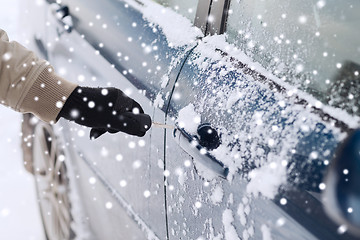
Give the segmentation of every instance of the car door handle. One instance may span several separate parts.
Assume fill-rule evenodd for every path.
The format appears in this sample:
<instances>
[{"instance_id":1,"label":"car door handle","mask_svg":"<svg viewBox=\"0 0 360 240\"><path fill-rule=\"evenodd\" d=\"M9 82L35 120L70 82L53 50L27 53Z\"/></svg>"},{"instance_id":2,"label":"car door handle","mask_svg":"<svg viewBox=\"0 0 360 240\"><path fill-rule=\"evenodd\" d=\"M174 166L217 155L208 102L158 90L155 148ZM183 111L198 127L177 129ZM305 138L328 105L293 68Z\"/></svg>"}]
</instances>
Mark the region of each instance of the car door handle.
<instances>
[{"instance_id":1,"label":"car door handle","mask_svg":"<svg viewBox=\"0 0 360 240\"><path fill-rule=\"evenodd\" d=\"M43 53L43 58L47 59L47 60L49 59L48 52L44 44L42 39L36 36L34 38L37 49L39 50L42 55Z\"/></svg>"},{"instance_id":2,"label":"car door handle","mask_svg":"<svg viewBox=\"0 0 360 240\"><path fill-rule=\"evenodd\" d=\"M201 140L196 136L191 135L182 128L176 128L173 133L174 138L183 150L193 157L196 166L198 171L200 170L205 174L204 177L211 179L218 176L225 179L227 177L229 170L222 162L218 161L215 157L210 154L208 149L204 146L200 144Z\"/></svg>"},{"instance_id":3,"label":"car door handle","mask_svg":"<svg viewBox=\"0 0 360 240\"><path fill-rule=\"evenodd\" d=\"M73 20L71 14L70 16L70 11L68 6L65 5L63 6L56 3L52 3L54 4L51 4L51 9L52 13L58 21L63 27L63 29L58 31L59 36L63 34L65 32L71 33L71 32L73 28Z\"/></svg>"}]
</instances>

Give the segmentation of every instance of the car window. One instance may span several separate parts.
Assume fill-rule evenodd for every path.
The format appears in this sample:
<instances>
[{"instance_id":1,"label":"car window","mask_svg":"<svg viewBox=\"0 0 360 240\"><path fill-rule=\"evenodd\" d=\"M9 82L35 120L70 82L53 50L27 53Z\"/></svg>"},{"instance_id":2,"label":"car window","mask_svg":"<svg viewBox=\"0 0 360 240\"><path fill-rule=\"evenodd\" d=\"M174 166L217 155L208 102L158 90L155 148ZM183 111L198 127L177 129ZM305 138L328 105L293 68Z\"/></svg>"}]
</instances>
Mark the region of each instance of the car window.
<instances>
[{"instance_id":1,"label":"car window","mask_svg":"<svg viewBox=\"0 0 360 240\"><path fill-rule=\"evenodd\" d=\"M303 1L297 0L284 2L284 1L243 0L231 2L227 26L228 41L235 44L247 54L281 79L294 84L300 88L309 92L324 102L339 107L344 108L351 113L360 114L359 105L360 93L358 85L360 68L360 32L358 26L360 19L358 12L360 2L354 0L334 1L336 0Z\"/></svg>"},{"instance_id":2,"label":"car window","mask_svg":"<svg viewBox=\"0 0 360 240\"><path fill-rule=\"evenodd\" d=\"M153 0L158 3L159 3L164 6L168 7L172 9L194 22L196 12L196 8L198 4L198 0Z\"/></svg>"}]
</instances>

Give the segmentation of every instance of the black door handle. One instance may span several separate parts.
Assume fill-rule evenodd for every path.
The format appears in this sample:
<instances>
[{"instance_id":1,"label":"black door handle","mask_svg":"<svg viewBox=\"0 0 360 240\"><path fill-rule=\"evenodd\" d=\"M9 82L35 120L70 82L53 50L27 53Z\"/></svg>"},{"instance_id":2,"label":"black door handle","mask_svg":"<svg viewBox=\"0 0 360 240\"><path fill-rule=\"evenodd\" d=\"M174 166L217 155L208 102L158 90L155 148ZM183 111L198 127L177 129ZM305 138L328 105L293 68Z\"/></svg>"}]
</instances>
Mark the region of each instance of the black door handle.
<instances>
[{"instance_id":1,"label":"black door handle","mask_svg":"<svg viewBox=\"0 0 360 240\"><path fill-rule=\"evenodd\" d=\"M219 147L221 143L221 141L216 129L212 127L209 123L204 123L200 125L199 124L197 131L197 132L199 136L199 144L204 147L208 150L213 150Z\"/></svg>"},{"instance_id":2,"label":"black door handle","mask_svg":"<svg viewBox=\"0 0 360 240\"><path fill-rule=\"evenodd\" d=\"M51 4L52 13L58 21L63 27L63 30L61 31L58 30L58 32L59 36L66 32L70 33L72 31L73 27L73 21L71 16L70 13L69 7L65 5L63 6L56 3L52 3L54 4Z\"/></svg>"},{"instance_id":3,"label":"black door handle","mask_svg":"<svg viewBox=\"0 0 360 240\"><path fill-rule=\"evenodd\" d=\"M192 156L197 165L201 165L201 167L206 169L211 170L211 174L206 174L208 178L213 178L217 176L222 178L226 178L229 172L229 170L223 163L219 161L213 156L208 152L216 148L220 145L220 139L215 129L208 124L203 124L199 126L198 131L200 138L198 136L194 136L186 132L183 128L179 128L175 129L173 134L175 139L183 150ZM210 140L211 136L216 138ZM206 148L205 145L209 147L210 148Z\"/></svg>"},{"instance_id":4,"label":"black door handle","mask_svg":"<svg viewBox=\"0 0 360 240\"><path fill-rule=\"evenodd\" d=\"M44 44L42 39L35 36L34 38L35 42L36 45L38 49L46 60L50 59L49 58L48 52Z\"/></svg>"}]
</instances>

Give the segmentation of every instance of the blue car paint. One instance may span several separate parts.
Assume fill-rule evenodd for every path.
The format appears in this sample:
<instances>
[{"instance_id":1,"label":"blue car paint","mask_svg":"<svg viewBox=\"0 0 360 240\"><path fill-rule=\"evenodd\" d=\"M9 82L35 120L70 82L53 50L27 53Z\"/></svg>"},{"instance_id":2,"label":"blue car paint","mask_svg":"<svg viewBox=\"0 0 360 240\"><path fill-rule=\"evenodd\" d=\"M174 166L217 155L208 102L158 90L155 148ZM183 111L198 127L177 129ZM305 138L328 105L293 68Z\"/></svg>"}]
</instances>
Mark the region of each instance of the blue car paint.
<instances>
[{"instance_id":1,"label":"blue car paint","mask_svg":"<svg viewBox=\"0 0 360 240\"><path fill-rule=\"evenodd\" d=\"M239 69L230 70L229 63L222 63L205 58L204 62L209 61L208 66L201 70L195 62L201 53L196 52L196 47L188 62L182 69L175 91L182 94L187 98L172 100L170 110L167 114L171 117L177 117L178 111L192 102L201 114L202 122L209 122L214 127L219 129L223 138L234 136L240 129L250 134L255 130L246 124L251 121L255 112L269 112L269 106L278 106L270 109L270 112L262 123L269 126L278 125L280 130L293 127L292 134L297 137L297 142L293 149L288 149L289 155L287 183L280 188L278 194L273 201L282 209L295 219L310 232L321 239L356 239L348 233L341 235L337 234L337 225L325 213L320 199L312 196L320 193L319 184L324 182L324 177L333 158L335 152L342 140L344 133L349 131L347 128L343 129L336 127L329 121L324 120L318 115L306 110L306 105L295 103L294 99L280 98L287 100L285 108L278 107L279 93L272 92L266 83L257 82ZM227 109L217 106L216 95L221 91L230 91L235 90L246 93L248 98L242 97L237 100L232 113L228 113ZM259 166L251 154L241 153L245 161L236 173L246 179L249 172ZM297 116L304 116L300 114L305 111L313 119L305 132L294 124ZM237 151L241 149L240 145L250 143L251 140L239 141L239 139L233 139L224 143L232 151ZM258 142L263 151L265 159L270 150L265 142ZM289 200L286 206L280 205L279 200L284 196ZM200 187L190 187L187 192L201 192ZM237 189L234 185L227 194L236 194ZM287 106L291 114L281 114ZM283 137L290 133L285 131L277 137ZM245 112L234 117L233 112ZM226 74L219 76L225 68ZM309 203L306 207L302 206L305 202ZM237 229L239 237L242 231ZM211 84L206 83L211 78ZM302 201L294 200L299 197ZM197 186L192 183L188 186ZM241 102L250 99L252 101ZM236 108L237 104L242 108ZM238 198L245 196L240 194ZM223 128L227 131L222 132Z\"/></svg>"}]
</instances>

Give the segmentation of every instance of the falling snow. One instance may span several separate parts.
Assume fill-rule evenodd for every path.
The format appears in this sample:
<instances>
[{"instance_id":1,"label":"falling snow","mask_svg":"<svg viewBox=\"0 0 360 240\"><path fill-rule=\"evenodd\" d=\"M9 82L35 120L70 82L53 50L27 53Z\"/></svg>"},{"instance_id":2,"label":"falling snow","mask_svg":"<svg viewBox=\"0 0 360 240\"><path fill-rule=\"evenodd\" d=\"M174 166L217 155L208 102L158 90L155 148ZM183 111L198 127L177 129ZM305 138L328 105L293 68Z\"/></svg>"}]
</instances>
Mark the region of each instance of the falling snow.
<instances>
[{"instance_id":1,"label":"falling snow","mask_svg":"<svg viewBox=\"0 0 360 240\"><path fill-rule=\"evenodd\" d=\"M246 181L244 197L240 201L234 193L229 193L217 179L212 177L202 185L204 192L209 191L209 195L202 193L191 201L192 213L197 217L201 217L201 212L210 205L214 207L223 206L221 219L223 231L216 234L212 219L207 219L205 229L211 231L211 239L241 239L249 239L253 238L256 232L261 232L263 240L272 240L272 229L262 222L260 229L253 226L260 225L251 218L251 206L253 199L274 199L281 187L287 185L294 172L293 157L297 154L307 157L305 164L322 162L328 166L329 161L322 158L332 156L333 150L314 149L302 152L301 146L315 132L321 134L331 133L334 141L341 141L345 136L331 122L322 124L323 120L311 111L312 107L320 109L326 113L342 120L351 127L357 127L359 118L351 116L344 111L327 106L310 95L295 88L272 74L232 45L228 44L225 35L206 36L199 44L188 62L198 67L201 74L207 75L207 79L202 82L193 81L193 86L184 85L190 91L195 89L191 87L201 85L201 94L197 94L195 101L188 103L185 91L175 91L172 97L175 102L186 101L175 118L177 126L196 136L199 124L206 121L215 125L221 136L221 145L215 150L200 149L200 155L211 154L229 169L228 183L240 172ZM176 48L194 44L202 35L201 31L193 26L190 20L176 13L169 8L163 8L149 0L143 0L144 5L140 6L136 3L128 3L140 10L154 32L160 31L165 35L169 47ZM101 156L102 163L114 164L108 166L123 168L123 164L131 160L128 170L140 175L149 168L149 162L142 158L128 159L128 157L152 147L151 143L142 139L126 138L121 145L122 151L103 145L96 154ZM210 173L206 166L194 173L192 164L197 165L196 160L190 159L181 159L175 169L164 170L166 160L158 159L153 162L156 169L165 176L166 190L175 196L182 190L192 189L187 182L196 179L197 172L202 177ZM300 75L309 71L314 76L320 75L320 70L316 68L309 69L298 52L290 55L293 62L292 71ZM267 77L273 79L275 83L287 90L287 96L279 93L276 88L270 89L268 85L256 81L247 73L251 70L255 70ZM277 45L294 43L300 49L309 42L304 38L288 39L286 32L270 38L271 43ZM245 40L247 48L252 51L264 50L264 46L260 46L247 29L237 31ZM293 16L284 12L278 18L286 19L295 18L298 27L303 28L313 23L312 17L304 14ZM230 60L220 54L215 49L227 52L234 49L234 57L240 60L250 68L234 70ZM120 175L115 182L118 188L125 189L133 186L133 179ZM140 196L150 202L159 193L147 186L140 190ZM279 55L271 59L277 68L274 72L276 76L287 68ZM169 74L178 61L172 61L168 74L164 75L157 84L162 88L166 88L170 82ZM169 96L158 92L153 103L154 107L162 108ZM270 29L270 21L265 22L267 14L257 14L256 18L260 21L259 28ZM174 207L169 205L168 214L181 211L175 207L189 201L181 195ZM314 12L327 7L328 2L320 0L314 3ZM142 43L145 55L158 50L158 46L153 46ZM76 75L75 80L81 83L88 82L91 78L85 74L81 73ZM183 235L188 237L187 225L181 233L175 228L170 229L171 234L175 236ZM92 176L85 179L93 189L98 185L98 178ZM306 109L294 104L297 96L309 103ZM156 69L149 69L150 61L140 61L139 65L150 73ZM115 203L107 199L101 207L112 211ZM5 207L0 212L1 216L5 218L12 214L12 210ZM75 136L82 138L86 135L85 129L74 129ZM344 63L336 61L332 66L339 70L346 68ZM276 227L282 227L286 222L285 218L277 218ZM326 189L326 183L315 183L317 190L322 191ZM344 234L348 229L344 224L338 227L338 234ZM11 53L5 53L1 59L6 62L12 59ZM96 108L96 102L85 99L89 108ZM291 200L281 196L279 203L284 206ZM79 53L78 49L72 46L65 50L69 53ZM94 21L101 21L106 17L96 13ZM100 23L102 30L110 30L110 24ZM128 44L138 40L133 36L126 36ZM332 52L321 52L323 58L331 58ZM322 37L323 31L313 31L312 36ZM156 238L152 230L146 229L150 239ZM59 68L60 75L67 75L67 68ZM356 95L348 93L347 100L356 100ZM78 117L79 113L75 108L70 114L74 117ZM56 108L62 108L64 101L57 101ZM228 85L222 83L232 78L236 80ZM124 91L129 95L133 94L132 89L128 88ZM176 184L166 182L172 178L176 178ZM180 23L178 28L173 28L173 21ZM303 81L308 85L313 84L309 78ZM109 92L104 88L101 92L105 97ZM108 47L100 41L98 48ZM131 69L126 69L123 74L133 73ZM135 21L131 25L134 29L139 27ZM117 137L109 139L117 145ZM127 211L132 213L133 209L127 204ZM65 161L65 155L60 155L60 161ZM348 213L352 213L355 209L347 208ZM356 71L350 74L358 76L360 72ZM332 81L323 79L328 86ZM88 22L89 26L93 27L95 22ZM349 174L349 170L344 169L343 174ZM215 19L210 15L209 23ZM129 60L129 56L124 56L125 61ZM120 51L116 56L123 57ZM26 82L25 76L19 79ZM237 222L243 227L238 229ZM228 14L234 14L232 8ZM72 63L72 59L67 59L68 63ZM139 114L139 108L133 112ZM93 201L100 201L95 196ZM141 219L137 218L138 223L142 223ZM195 10L188 9L189 14ZM102 53L96 50L97 56ZM181 224L174 221L175 226ZM34 101L40 101L37 96ZM98 162L92 162L96 167ZM162 189L158 183L157 189ZM197 239L207 239L202 236ZM209 111L214 115L208 116ZM52 43L47 44L50 49ZM220 69L217 73L214 69ZM161 67L156 68L159 72Z\"/></svg>"}]
</instances>

